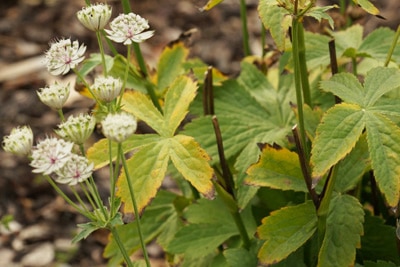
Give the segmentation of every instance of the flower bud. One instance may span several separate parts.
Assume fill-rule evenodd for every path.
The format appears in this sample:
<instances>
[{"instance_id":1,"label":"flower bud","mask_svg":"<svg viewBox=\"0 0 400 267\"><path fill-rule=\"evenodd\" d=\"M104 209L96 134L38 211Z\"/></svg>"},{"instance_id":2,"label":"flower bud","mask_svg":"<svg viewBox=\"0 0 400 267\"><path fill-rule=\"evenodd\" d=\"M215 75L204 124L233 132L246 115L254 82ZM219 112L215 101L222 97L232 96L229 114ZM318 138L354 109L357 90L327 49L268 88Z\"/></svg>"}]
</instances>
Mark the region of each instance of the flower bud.
<instances>
[{"instance_id":1,"label":"flower bud","mask_svg":"<svg viewBox=\"0 0 400 267\"><path fill-rule=\"evenodd\" d=\"M117 98L119 95L121 91L122 87L122 83L120 79L118 77L117 79L109 76L110 77L98 77L96 78L94 83L91 88L93 92L96 96L98 100L105 102L110 102Z\"/></svg>"},{"instance_id":2,"label":"flower bud","mask_svg":"<svg viewBox=\"0 0 400 267\"><path fill-rule=\"evenodd\" d=\"M23 126L21 127L15 128L11 131L10 135L4 137L2 146L3 146L4 151L12 153L19 156L25 156L29 155L32 149L33 141L33 133L30 127L28 126Z\"/></svg>"},{"instance_id":3,"label":"flower bud","mask_svg":"<svg viewBox=\"0 0 400 267\"><path fill-rule=\"evenodd\" d=\"M52 108L57 110L61 109L67 100L70 94L70 88L69 84L65 85L58 84L56 81L54 84L40 89L37 93L40 100L46 105Z\"/></svg>"},{"instance_id":4,"label":"flower bud","mask_svg":"<svg viewBox=\"0 0 400 267\"><path fill-rule=\"evenodd\" d=\"M80 22L87 28L90 30L94 31L98 31L104 29L105 26L108 22L111 16L112 11L111 7L106 4L95 4L88 6L77 12L77 17Z\"/></svg>"},{"instance_id":5,"label":"flower bud","mask_svg":"<svg viewBox=\"0 0 400 267\"><path fill-rule=\"evenodd\" d=\"M122 112L123 113L112 114L108 114L102 122L102 126L103 134L109 139L116 142L121 143L136 132L137 124L136 120L134 116L128 113Z\"/></svg>"},{"instance_id":6,"label":"flower bud","mask_svg":"<svg viewBox=\"0 0 400 267\"><path fill-rule=\"evenodd\" d=\"M77 144L83 144L91 135L96 124L95 118L87 114L81 114L77 116L71 116L64 122L59 125L59 129L55 131L59 136L66 140L73 142Z\"/></svg>"}]
</instances>

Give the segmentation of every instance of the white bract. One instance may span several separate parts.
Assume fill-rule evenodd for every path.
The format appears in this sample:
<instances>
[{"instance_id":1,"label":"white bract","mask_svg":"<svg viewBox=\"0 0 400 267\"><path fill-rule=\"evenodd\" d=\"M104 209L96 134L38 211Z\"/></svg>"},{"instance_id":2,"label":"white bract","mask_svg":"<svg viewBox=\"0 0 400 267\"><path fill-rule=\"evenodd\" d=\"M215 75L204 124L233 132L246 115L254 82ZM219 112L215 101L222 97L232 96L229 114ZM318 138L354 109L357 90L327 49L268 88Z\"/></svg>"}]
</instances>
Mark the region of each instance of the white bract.
<instances>
[{"instance_id":1,"label":"white bract","mask_svg":"<svg viewBox=\"0 0 400 267\"><path fill-rule=\"evenodd\" d=\"M127 14L121 14L112 21L110 25L111 30L105 29L106 33L108 34L108 38L118 43L122 43L125 45L129 45L133 42L139 43L152 37L155 31L146 31L149 27L148 21L136 14L132 13Z\"/></svg>"},{"instance_id":2,"label":"white bract","mask_svg":"<svg viewBox=\"0 0 400 267\"><path fill-rule=\"evenodd\" d=\"M84 181L89 178L92 174L93 170L93 163L90 163L86 157L80 156L76 154L71 154L69 159L60 169L56 171L54 177L55 181L59 183L71 185L71 186Z\"/></svg>"},{"instance_id":3,"label":"white bract","mask_svg":"<svg viewBox=\"0 0 400 267\"><path fill-rule=\"evenodd\" d=\"M72 142L68 142L61 139L53 138L46 138L37 144L37 145L32 151L32 160L30 165L34 168L32 172L37 173L41 173L45 175L48 175L57 171L63 167L70 158L72 153L71 152L74 144Z\"/></svg>"},{"instance_id":4,"label":"white bract","mask_svg":"<svg viewBox=\"0 0 400 267\"><path fill-rule=\"evenodd\" d=\"M96 124L96 121L94 117L87 114L80 114L77 116L71 116L64 122L59 125L59 129L55 130L58 135L64 139L73 142L77 144L82 144L89 138L93 131Z\"/></svg>"},{"instance_id":5,"label":"white bract","mask_svg":"<svg viewBox=\"0 0 400 267\"><path fill-rule=\"evenodd\" d=\"M110 6L106 4L94 4L89 6L88 6L77 12L77 17L80 22L87 28L90 30L94 31L98 31L104 29L105 26L108 22L111 16L112 12L112 10Z\"/></svg>"},{"instance_id":6,"label":"white bract","mask_svg":"<svg viewBox=\"0 0 400 267\"><path fill-rule=\"evenodd\" d=\"M78 64L84 60L84 54L86 50L86 46L82 44L80 46L78 41L73 41L72 43L70 39L61 39L56 42L52 43L49 50L45 54L45 60L48 71L53 75L63 75L69 72L70 70L75 68Z\"/></svg>"},{"instance_id":7,"label":"white bract","mask_svg":"<svg viewBox=\"0 0 400 267\"><path fill-rule=\"evenodd\" d=\"M28 126L21 126L23 127L19 127L12 129L10 135L4 137L2 145L4 150L7 152L9 152L19 156L26 156L31 152L33 143L33 133L30 127Z\"/></svg>"},{"instance_id":8,"label":"white bract","mask_svg":"<svg viewBox=\"0 0 400 267\"><path fill-rule=\"evenodd\" d=\"M101 76L96 78L94 83L91 88L93 92L100 101L106 102L110 102L117 98L119 95L121 91L122 87L122 82L118 77L117 79L110 76L106 77Z\"/></svg>"},{"instance_id":9,"label":"white bract","mask_svg":"<svg viewBox=\"0 0 400 267\"><path fill-rule=\"evenodd\" d=\"M121 143L129 137L135 133L137 126L136 120L133 115L123 112L122 113L112 114L108 114L102 122L102 126L103 134L109 139L116 142Z\"/></svg>"},{"instance_id":10,"label":"white bract","mask_svg":"<svg viewBox=\"0 0 400 267\"><path fill-rule=\"evenodd\" d=\"M70 94L70 88L69 84L65 85L58 84L56 81L55 83L51 85L44 88L42 88L38 91L37 92L39 99L46 105L52 108L57 110L61 109L67 100Z\"/></svg>"}]
</instances>

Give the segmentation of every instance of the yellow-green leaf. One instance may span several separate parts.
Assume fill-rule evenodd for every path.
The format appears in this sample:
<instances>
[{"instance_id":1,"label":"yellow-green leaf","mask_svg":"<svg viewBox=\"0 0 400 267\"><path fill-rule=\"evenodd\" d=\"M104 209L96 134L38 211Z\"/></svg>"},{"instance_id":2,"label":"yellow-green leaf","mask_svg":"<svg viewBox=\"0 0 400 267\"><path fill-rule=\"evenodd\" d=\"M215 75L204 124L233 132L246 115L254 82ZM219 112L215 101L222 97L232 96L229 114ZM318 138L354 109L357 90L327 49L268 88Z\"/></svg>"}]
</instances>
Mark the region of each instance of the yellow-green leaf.
<instances>
[{"instance_id":1,"label":"yellow-green leaf","mask_svg":"<svg viewBox=\"0 0 400 267\"><path fill-rule=\"evenodd\" d=\"M171 84L179 75L183 74L185 70L183 65L190 51L185 46L183 42L179 41L168 46L164 49L160 57L157 70L158 70L157 75L157 81L158 91L162 92L171 85Z\"/></svg>"},{"instance_id":2,"label":"yellow-green leaf","mask_svg":"<svg viewBox=\"0 0 400 267\"><path fill-rule=\"evenodd\" d=\"M379 9L378 9L368 0L353 0L353 2L360 5L364 10L373 15L378 15L379 13Z\"/></svg>"},{"instance_id":3,"label":"yellow-green leaf","mask_svg":"<svg viewBox=\"0 0 400 267\"><path fill-rule=\"evenodd\" d=\"M205 6L200 10L205 11L206 11L211 9L222 2L224 1L222 0L209 0Z\"/></svg>"},{"instance_id":4,"label":"yellow-green leaf","mask_svg":"<svg viewBox=\"0 0 400 267\"><path fill-rule=\"evenodd\" d=\"M360 106L352 104L342 103L335 106L327 111L317 129L316 137L312 149L311 162L314 167L313 170L313 176L322 176L335 164L352 150L365 127L365 111L362 110Z\"/></svg>"},{"instance_id":5,"label":"yellow-green leaf","mask_svg":"<svg viewBox=\"0 0 400 267\"><path fill-rule=\"evenodd\" d=\"M127 180L130 179L138 206L139 213L141 212L146 205L154 198L165 176L169 159L168 150L168 139L165 139L153 144L144 146L138 151L127 161L129 175L129 179L125 174L124 169L117 181L117 194L121 199L124 204L124 212L134 212L132 201Z\"/></svg>"},{"instance_id":6,"label":"yellow-green leaf","mask_svg":"<svg viewBox=\"0 0 400 267\"><path fill-rule=\"evenodd\" d=\"M245 183L251 185L262 186L284 190L292 190L296 191L307 192L307 190L302 174L297 153L291 151L285 148L277 149L267 144L262 150L262 154L258 162L250 167L247 171L248 176L245 180Z\"/></svg>"},{"instance_id":7,"label":"yellow-green leaf","mask_svg":"<svg viewBox=\"0 0 400 267\"><path fill-rule=\"evenodd\" d=\"M197 84L188 77L184 76L179 76L173 83L170 87L165 97L164 116L164 126L163 128L167 130L167 137L172 137L186 115L190 104L193 100L196 94L197 88Z\"/></svg>"},{"instance_id":8,"label":"yellow-green leaf","mask_svg":"<svg viewBox=\"0 0 400 267\"><path fill-rule=\"evenodd\" d=\"M262 225L257 228L258 235L260 239L266 240L265 242L259 251L258 256L262 263L268 265L276 263L284 259L301 246L314 234L317 224L317 216L312 201L308 201L304 203L296 206L289 206L273 212L262 220Z\"/></svg>"},{"instance_id":9,"label":"yellow-green leaf","mask_svg":"<svg viewBox=\"0 0 400 267\"><path fill-rule=\"evenodd\" d=\"M178 135L169 139L170 155L172 161L176 168L183 176L187 180L202 194L207 197L212 197L214 193L213 186L211 179L213 176L213 171L208 162L210 159L208 155L192 137L183 135Z\"/></svg>"},{"instance_id":10,"label":"yellow-green leaf","mask_svg":"<svg viewBox=\"0 0 400 267\"><path fill-rule=\"evenodd\" d=\"M128 112L131 113L139 119L145 122L152 128L161 135L165 133L164 126L164 119L162 115L153 104L149 98L145 94L135 91L127 91L123 96L122 103L123 109Z\"/></svg>"},{"instance_id":11,"label":"yellow-green leaf","mask_svg":"<svg viewBox=\"0 0 400 267\"><path fill-rule=\"evenodd\" d=\"M367 138L371 160L372 169L374 170L375 177L380 190L385 197L388 204L392 207L396 207L399 201L400 187L400 128L383 115L376 112L367 112L366 122Z\"/></svg>"},{"instance_id":12,"label":"yellow-green leaf","mask_svg":"<svg viewBox=\"0 0 400 267\"><path fill-rule=\"evenodd\" d=\"M105 166L105 165L109 164L109 139L101 139L89 148L87 152L87 156L90 161L94 163L94 168L98 169ZM157 135L151 134L147 134L145 135L134 135L129 138L123 142L122 147L124 153L129 152L140 147L141 146L156 142L161 138ZM118 144L112 141L111 145L112 161L116 160L118 148Z\"/></svg>"}]
</instances>

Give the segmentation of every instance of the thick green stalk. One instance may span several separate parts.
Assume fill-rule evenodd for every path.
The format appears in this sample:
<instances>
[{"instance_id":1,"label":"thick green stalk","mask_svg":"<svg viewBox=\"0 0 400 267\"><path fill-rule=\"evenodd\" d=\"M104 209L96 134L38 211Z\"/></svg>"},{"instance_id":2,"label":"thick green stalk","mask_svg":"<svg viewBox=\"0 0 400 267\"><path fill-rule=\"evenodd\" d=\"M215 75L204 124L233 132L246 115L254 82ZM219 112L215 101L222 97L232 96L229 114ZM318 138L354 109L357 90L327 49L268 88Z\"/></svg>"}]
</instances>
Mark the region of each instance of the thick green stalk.
<instances>
[{"instance_id":1,"label":"thick green stalk","mask_svg":"<svg viewBox=\"0 0 400 267\"><path fill-rule=\"evenodd\" d=\"M298 26L297 30L298 32L298 37L297 41L298 47L299 69L301 77L302 89L303 93L304 103L311 107L312 107L310 88L308 76L308 71L306 61L305 49L304 30L303 24L299 22L297 22Z\"/></svg>"},{"instance_id":2,"label":"thick green stalk","mask_svg":"<svg viewBox=\"0 0 400 267\"><path fill-rule=\"evenodd\" d=\"M246 4L245 0L240 0L240 13L242 25L243 43L244 54L245 56L249 56L251 54L249 42L249 34L247 26L247 13Z\"/></svg>"},{"instance_id":3,"label":"thick green stalk","mask_svg":"<svg viewBox=\"0 0 400 267\"><path fill-rule=\"evenodd\" d=\"M386 59L384 67L385 66L386 68L389 64L392 56L397 44L400 34L400 25L399 25L396 32L395 37L393 41L390 49Z\"/></svg>"},{"instance_id":4,"label":"thick green stalk","mask_svg":"<svg viewBox=\"0 0 400 267\"><path fill-rule=\"evenodd\" d=\"M118 145L118 152L120 155L125 173L126 178L128 185L128 187L130 194L134 210L135 215L135 219L137 226L137 228L141 245L143 254L146 262L147 267L151 267L146 247L143 234L142 232L140 220L140 214L137 205L136 198L135 198L133 185L132 185L130 176L125 158L123 154L122 148L122 144L120 142Z\"/></svg>"},{"instance_id":5,"label":"thick green stalk","mask_svg":"<svg viewBox=\"0 0 400 267\"><path fill-rule=\"evenodd\" d=\"M296 93L296 97L298 112L298 119L300 138L301 144L304 149L305 154L308 160L310 155L306 140L305 123L304 121L303 102L302 77L301 74L299 58L299 26L300 22L295 18L293 18L292 27L292 48L293 52L294 72L295 83Z\"/></svg>"},{"instance_id":6,"label":"thick green stalk","mask_svg":"<svg viewBox=\"0 0 400 267\"><path fill-rule=\"evenodd\" d=\"M132 261L131 261L129 256L124 246L123 242L122 242L117 230L116 227L110 227L110 230L121 252L128 267L133 267Z\"/></svg>"}]
</instances>

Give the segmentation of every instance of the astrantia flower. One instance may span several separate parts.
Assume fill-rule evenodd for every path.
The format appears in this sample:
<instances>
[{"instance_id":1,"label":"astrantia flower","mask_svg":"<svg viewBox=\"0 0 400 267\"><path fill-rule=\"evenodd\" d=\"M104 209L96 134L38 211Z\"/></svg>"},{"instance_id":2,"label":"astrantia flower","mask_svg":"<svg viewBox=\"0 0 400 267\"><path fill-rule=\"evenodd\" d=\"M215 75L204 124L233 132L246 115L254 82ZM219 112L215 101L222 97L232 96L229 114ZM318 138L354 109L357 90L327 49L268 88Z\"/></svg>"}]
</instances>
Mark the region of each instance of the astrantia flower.
<instances>
[{"instance_id":1,"label":"astrantia flower","mask_svg":"<svg viewBox=\"0 0 400 267\"><path fill-rule=\"evenodd\" d=\"M59 183L71 185L71 186L84 181L89 178L92 174L94 163L90 163L86 157L80 156L76 154L71 154L69 160L58 170L55 173L52 177Z\"/></svg>"},{"instance_id":2,"label":"astrantia flower","mask_svg":"<svg viewBox=\"0 0 400 267\"><path fill-rule=\"evenodd\" d=\"M47 67L48 71L53 75L63 75L67 73L77 65L84 60L84 54L86 50L86 45L79 45L79 41L73 41L72 43L70 39L61 39L56 42L51 44L50 48L45 54L45 60Z\"/></svg>"},{"instance_id":3,"label":"astrantia flower","mask_svg":"<svg viewBox=\"0 0 400 267\"><path fill-rule=\"evenodd\" d=\"M28 126L24 126L16 128L15 128L11 131L10 135L4 137L2 146L5 151L8 152L12 153L19 156L27 156L31 151L33 143L33 134L31 128Z\"/></svg>"},{"instance_id":4,"label":"astrantia flower","mask_svg":"<svg viewBox=\"0 0 400 267\"><path fill-rule=\"evenodd\" d=\"M111 7L106 4L95 4L88 6L77 12L77 17L80 22L87 28L90 30L94 31L98 31L104 29L105 26L108 22L111 16L112 11Z\"/></svg>"},{"instance_id":5,"label":"astrantia flower","mask_svg":"<svg viewBox=\"0 0 400 267\"><path fill-rule=\"evenodd\" d=\"M74 145L72 142L68 142L61 139L53 138L47 138L38 143L36 147L32 150L32 160L30 164L34 169L32 172L37 173L43 173L44 175L48 175L61 169L69 160L71 156L71 151Z\"/></svg>"},{"instance_id":6,"label":"astrantia flower","mask_svg":"<svg viewBox=\"0 0 400 267\"><path fill-rule=\"evenodd\" d=\"M120 93L122 88L122 83L120 79L118 79L114 78L110 76L108 77L98 77L96 78L94 83L91 88L93 92L100 101L106 102L110 102L119 96Z\"/></svg>"},{"instance_id":7,"label":"astrantia flower","mask_svg":"<svg viewBox=\"0 0 400 267\"><path fill-rule=\"evenodd\" d=\"M64 139L73 142L77 144L82 144L89 138L92 133L96 123L95 118L87 114L81 114L77 116L71 116L64 122L59 125L59 129L55 130L58 135Z\"/></svg>"},{"instance_id":8,"label":"astrantia flower","mask_svg":"<svg viewBox=\"0 0 400 267\"><path fill-rule=\"evenodd\" d=\"M136 14L132 13L126 14L121 14L112 21L110 25L111 30L105 29L108 35L109 39L110 39L118 43L122 43L125 45L129 45L133 42L139 43L153 36L154 31L143 31L149 29L148 21Z\"/></svg>"},{"instance_id":9,"label":"astrantia flower","mask_svg":"<svg viewBox=\"0 0 400 267\"><path fill-rule=\"evenodd\" d=\"M70 94L70 88L69 84L65 85L58 84L56 81L54 84L40 89L37 93L40 100L46 105L52 108L57 110L61 109L67 100Z\"/></svg>"},{"instance_id":10,"label":"astrantia flower","mask_svg":"<svg viewBox=\"0 0 400 267\"><path fill-rule=\"evenodd\" d=\"M101 122L102 126L103 134L109 139L116 142L121 143L136 132L137 124L136 120L134 116L128 113L122 112L123 113L112 114L108 114L106 118Z\"/></svg>"}]
</instances>

